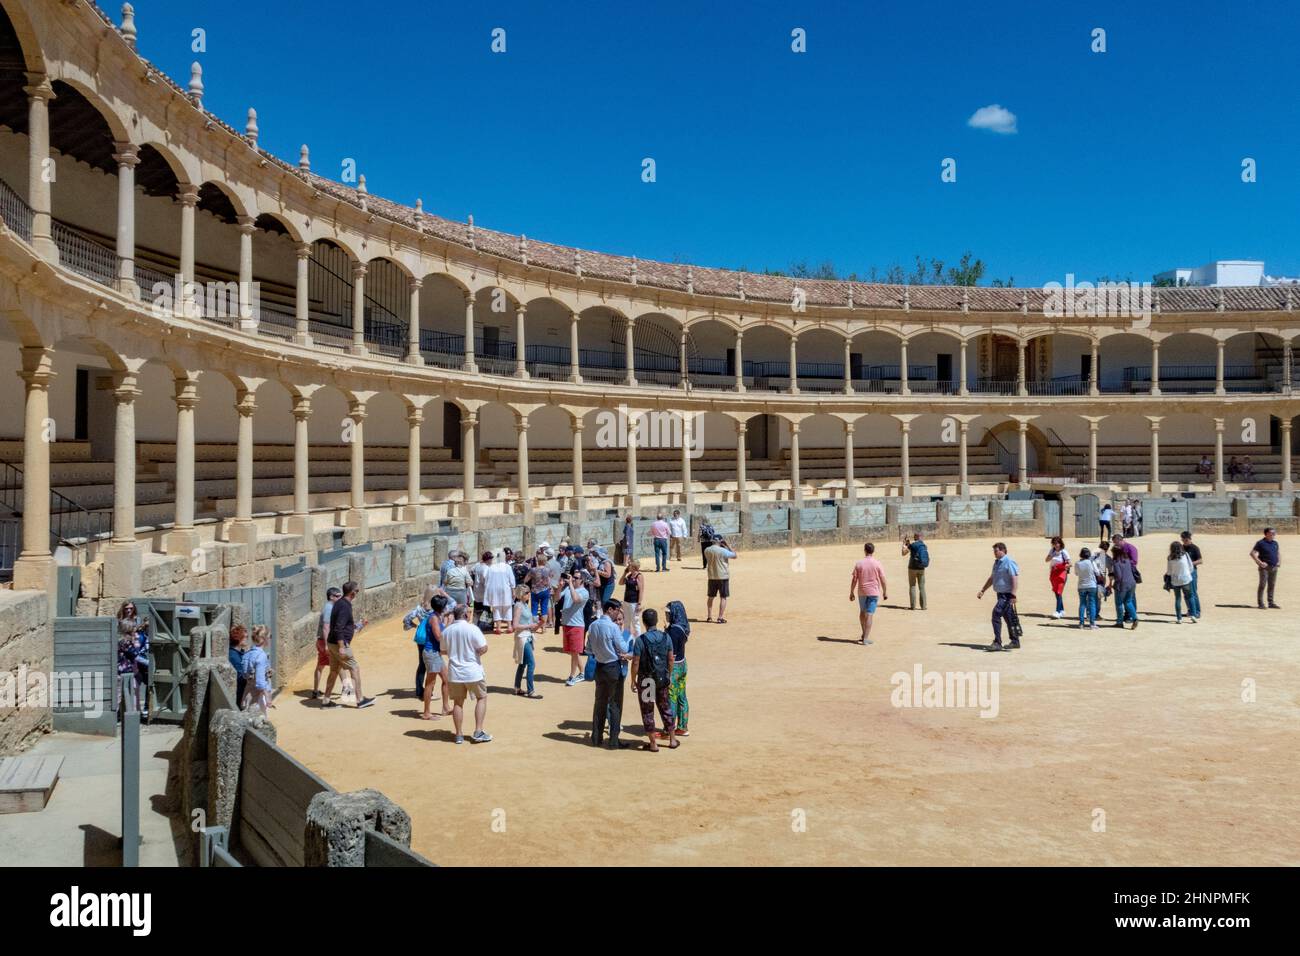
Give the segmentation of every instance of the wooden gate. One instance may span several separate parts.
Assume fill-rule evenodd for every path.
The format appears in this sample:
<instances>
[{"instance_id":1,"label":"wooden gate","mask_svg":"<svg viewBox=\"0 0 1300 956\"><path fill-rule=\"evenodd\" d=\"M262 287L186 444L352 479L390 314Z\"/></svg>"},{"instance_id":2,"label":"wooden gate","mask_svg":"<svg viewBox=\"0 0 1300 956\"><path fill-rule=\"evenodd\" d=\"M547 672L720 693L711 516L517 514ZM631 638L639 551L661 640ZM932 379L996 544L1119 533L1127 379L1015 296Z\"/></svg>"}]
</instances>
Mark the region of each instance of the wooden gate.
<instances>
[{"instance_id":1,"label":"wooden gate","mask_svg":"<svg viewBox=\"0 0 1300 956\"><path fill-rule=\"evenodd\" d=\"M271 639L269 652L270 666L274 669L277 664L276 587L272 585L254 587L234 588L187 592L183 595L186 601L226 605L241 605L244 611L243 621L250 629L254 626L265 625L269 630Z\"/></svg>"},{"instance_id":2,"label":"wooden gate","mask_svg":"<svg viewBox=\"0 0 1300 956\"><path fill-rule=\"evenodd\" d=\"M54 623L53 675L49 688L54 730L87 734L116 735L115 701L117 680L117 656L116 619L109 617L56 617Z\"/></svg>"},{"instance_id":3,"label":"wooden gate","mask_svg":"<svg viewBox=\"0 0 1300 956\"><path fill-rule=\"evenodd\" d=\"M1082 538L1089 539L1096 536L1098 532L1099 500L1097 496L1092 494L1081 494L1074 497L1075 511L1075 536Z\"/></svg>"},{"instance_id":4,"label":"wooden gate","mask_svg":"<svg viewBox=\"0 0 1300 956\"><path fill-rule=\"evenodd\" d=\"M137 597L134 602L140 614L150 620L150 661L148 681L149 723L156 718L171 721L182 721L189 701L187 676L193 657L190 632L199 627L216 626L229 627L230 609L207 603L200 604L187 600L161 600ZM198 656L209 656L213 649L207 646L198 649ZM217 648L216 653L225 654L225 648Z\"/></svg>"}]
</instances>

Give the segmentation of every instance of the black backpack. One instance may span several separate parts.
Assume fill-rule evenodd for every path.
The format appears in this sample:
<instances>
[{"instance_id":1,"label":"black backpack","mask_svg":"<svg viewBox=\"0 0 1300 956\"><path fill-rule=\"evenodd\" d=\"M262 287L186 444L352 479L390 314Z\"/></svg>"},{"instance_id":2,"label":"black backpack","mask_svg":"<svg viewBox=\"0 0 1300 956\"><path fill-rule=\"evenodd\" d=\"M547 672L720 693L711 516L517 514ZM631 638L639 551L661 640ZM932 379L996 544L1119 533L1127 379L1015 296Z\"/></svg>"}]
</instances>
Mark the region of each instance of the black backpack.
<instances>
[{"instance_id":1,"label":"black backpack","mask_svg":"<svg viewBox=\"0 0 1300 956\"><path fill-rule=\"evenodd\" d=\"M640 657L639 666L642 676L652 678L657 685L665 685L669 679L669 656L672 650L672 642L663 631L655 629L645 632L640 638Z\"/></svg>"}]
</instances>

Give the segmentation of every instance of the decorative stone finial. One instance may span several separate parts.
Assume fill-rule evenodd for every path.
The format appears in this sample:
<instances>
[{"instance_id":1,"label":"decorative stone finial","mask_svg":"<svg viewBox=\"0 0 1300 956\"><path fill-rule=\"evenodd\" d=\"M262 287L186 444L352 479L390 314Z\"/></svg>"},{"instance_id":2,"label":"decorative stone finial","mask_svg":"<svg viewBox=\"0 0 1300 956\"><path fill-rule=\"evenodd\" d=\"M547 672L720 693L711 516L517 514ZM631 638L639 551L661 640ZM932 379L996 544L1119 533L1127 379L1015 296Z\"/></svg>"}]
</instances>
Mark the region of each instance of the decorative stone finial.
<instances>
[{"instance_id":1,"label":"decorative stone finial","mask_svg":"<svg viewBox=\"0 0 1300 956\"><path fill-rule=\"evenodd\" d=\"M583 276L583 265L582 254L580 250L575 250L574 261L575 273L580 280Z\"/></svg>"},{"instance_id":2,"label":"decorative stone finial","mask_svg":"<svg viewBox=\"0 0 1300 956\"><path fill-rule=\"evenodd\" d=\"M527 240L525 235L521 234L518 243L518 250L521 262L526 266L528 263L528 255Z\"/></svg>"},{"instance_id":3,"label":"decorative stone finial","mask_svg":"<svg viewBox=\"0 0 1300 956\"><path fill-rule=\"evenodd\" d=\"M688 265L686 271L686 290L688 294L694 294L693 281L693 272L692 267Z\"/></svg>"},{"instance_id":4,"label":"decorative stone finial","mask_svg":"<svg viewBox=\"0 0 1300 956\"><path fill-rule=\"evenodd\" d=\"M632 259L630 273L630 280L632 285L638 285L639 276L638 275L638 261L636 256L633 256Z\"/></svg>"},{"instance_id":5,"label":"decorative stone finial","mask_svg":"<svg viewBox=\"0 0 1300 956\"><path fill-rule=\"evenodd\" d=\"M360 198L360 206L363 211L368 211L368 192L366 184L366 178L363 173L358 179L357 192Z\"/></svg>"},{"instance_id":6,"label":"decorative stone finial","mask_svg":"<svg viewBox=\"0 0 1300 956\"><path fill-rule=\"evenodd\" d=\"M298 165L299 170L304 173L309 173L311 168L309 148L307 144L303 144L300 148L300 157Z\"/></svg>"},{"instance_id":7,"label":"decorative stone finial","mask_svg":"<svg viewBox=\"0 0 1300 956\"><path fill-rule=\"evenodd\" d=\"M415 206L414 217L417 230L422 233L424 231L422 198L417 198Z\"/></svg>"},{"instance_id":8,"label":"decorative stone finial","mask_svg":"<svg viewBox=\"0 0 1300 956\"><path fill-rule=\"evenodd\" d=\"M1216 291L1216 311L1221 313L1225 311L1225 296L1223 288L1219 287Z\"/></svg>"},{"instance_id":9,"label":"decorative stone finial","mask_svg":"<svg viewBox=\"0 0 1300 956\"><path fill-rule=\"evenodd\" d=\"M258 139L259 129L257 123L257 114L255 109L250 107L247 114L245 137L251 146L256 147Z\"/></svg>"},{"instance_id":10,"label":"decorative stone finial","mask_svg":"<svg viewBox=\"0 0 1300 956\"><path fill-rule=\"evenodd\" d=\"M471 249L476 249L476 240L474 218L472 214L469 214L467 218L467 231L468 241Z\"/></svg>"},{"instance_id":11,"label":"decorative stone finial","mask_svg":"<svg viewBox=\"0 0 1300 956\"><path fill-rule=\"evenodd\" d=\"M194 61L191 67L191 77L188 88L191 101L198 109L202 110L202 99L204 92L204 85L202 79L203 70L201 65L198 61Z\"/></svg>"},{"instance_id":12,"label":"decorative stone finial","mask_svg":"<svg viewBox=\"0 0 1300 956\"><path fill-rule=\"evenodd\" d=\"M134 7L129 3L124 3L121 9L122 19L120 31L126 43L130 46L134 48L136 44L137 33L134 16Z\"/></svg>"},{"instance_id":13,"label":"decorative stone finial","mask_svg":"<svg viewBox=\"0 0 1300 956\"><path fill-rule=\"evenodd\" d=\"M1292 288L1289 284L1285 290L1285 310L1289 312L1293 311L1293 299Z\"/></svg>"},{"instance_id":14,"label":"decorative stone finial","mask_svg":"<svg viewBox=\"0 0 1300 956\"><path fill-rule=\"evenodd\" d=\"M745 301L745 292L743 274L737 276L737 290L738 296L741 301Z\"/></svg>"},{"instance_id":15,"label":"decorative stone finial","mask_svg":"<svg viewBox=\"0 0 1300 956\"><path fill-rule=\"evenodd\" d=\"M1153 296L1154 310L1156 314L1161 314L1161 290L1157 288L1153 290Z\"/></svg>"},{"instance_id":16,"label":"decorative stone finial","mask_svg":"<svg viewBox=\"0 0 1300 956\"><path fill-rule=\"evenodd\" d=\"M902 303L903 310L906 312L910 311L910 287L906 286L904 288Z\"/></svg>"},{"instance_id":17,"label":"decorative stone finial","mask_svg":"<svg viewBox=\"0 0 1300 956\"><path fill-rule=\"evenodd\" d=\"M963 287L961 305L961 311L964 313L968 313L969 309L969 287ZM1022 312L1024 312L1026 308L1026 301L1022 293Z\"/></svg>"},{"instance_id":18,"label":"decorative stone finial","mask_svg":"<svg viewBox=\"0 0 1300 956\"><path fill-rule=\"evenodd\" d=\"M851 280L847 284L847 305L850 310L854 309L855 305L854 301L853 284Z\"/></svg>"}]
</instances>

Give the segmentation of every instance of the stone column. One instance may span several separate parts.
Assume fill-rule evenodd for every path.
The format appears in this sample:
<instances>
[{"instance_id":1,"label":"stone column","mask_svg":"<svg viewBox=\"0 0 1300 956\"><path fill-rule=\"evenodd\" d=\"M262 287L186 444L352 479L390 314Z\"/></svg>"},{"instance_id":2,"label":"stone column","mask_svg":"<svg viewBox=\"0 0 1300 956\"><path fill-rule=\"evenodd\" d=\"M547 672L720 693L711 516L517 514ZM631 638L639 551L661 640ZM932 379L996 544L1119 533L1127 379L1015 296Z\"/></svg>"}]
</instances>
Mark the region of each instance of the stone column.
<instances>
[{"instance_id":1,"label":"stone column","mask_svg":"<svg viewBox=\"0 0 1300 956\"><path fill-rule=\"evenodd\" d=\"M241 216L236 219L239 236L239 325L242 330L257 331L257 322L252 311L253 277L253 265L252 236L255 229L253 217Z\"/></svg>"},{"instance_id":2,"label":"stone column","mask_svg":"<svg viewBox=\"0 0 1300 956\"><path fill-rule=\"evenodd\" d=\"M135 503L136 452L134 402L141 393L135 373L123 372L115 376L114 398L116 404L114 458L114 503L112 539L105 553L103 570L104 592L105 596L122 597L137 595L142 588L142 549L136 536Z\"/></svg>"},{"instance_id":3,"label":"stone column","mask_svg":"<svg viewBox=\"0 0 1300 956\"><path fill-rule=\"evenodd\" d=\"M797 364L797 338L791 333L789 352L789 385L788 390L789 394L799 394Z\"/></svg>"},{"instance_id":4,"label":"stone column","mask_svg":"<svg viewBox=\"0 0 1300 956\"><path fill-rule=\"evenodd\" d=\"M747 422L738 420L736 423L737 431L737 489L738 499L743 508L748 508L749 496L746 475L746 444Z\"/></svg>"},{"instance_id":5,"label":"stone column","mask_svg":"<svg viewBox=\"0 0 1300 956\"><path fill-rule=\"evenodd\" d=\"M176 471L175 488L175 505L173 529L166 535L165 545L167 554L189 556L199 547L199 537L194 527L195 505L195 410L198 402L197 377L192 374L174 379L174 400L177 411L175 458Z\"/></svg>"},{"instance_id":6,"label":"stone column","mask_svg":"<svg viewBox=\"0 0 1300 956\"><path fill-rule=\"evenodd\" d=\"M908 347L906 339L900 341L900 394L905 396L911 394L909 385L908 366Z\"/></svg>"},{"instance_id":7,"label":"stone column","mask_svg":"<svg viewBox=\"0 0 1300 956\"><path fill-rule=\"evenodd\" d=\"M417 523L421 522L423 509L420 504L422 497L422 463L421 430L423 419L423 408L409 408L407 417L408 429L408 456L407 503L403 515L406 521Z\"/></svg>"},{"instance_id":8,"label":"stone column","mask_svg":"<svg viewBox=\"0 0 1300 956\"><path fill-rule=\"evenodd\" d=\"M635 322L630 317L627 321L627 333L625 343L626 384L633 387L637 385L634 362L635 354L634 336Z\"/></svg>"},{"instance_id":9,"label":"stone column","mask_svg":"<svg viewBox=\"0 0 1300 956\"><path fill-rule=\"evenodd\" d=\"M734 358L736 377L736 391L743 394L746 390L744 378L743 341L743 332L737 329L736 334L734 351L735 355Z\"/></svg>"},{"instance_id":10,"label":"stone column","mask_svg":"<svg viewBox=\"0 0 1300 956\"><path fill-rule=\"evenodd\" d=\"M579 328L579 314L575 312L571 314L570 329L570 381L577 384L581 384L583 380L580 369Z\"/></svg>"},{"instance_id":11,"label":"stone column","mask_svg":"<svg viewBox=\"0 0 1300 956\"><path fill-rule=\"evenodd\" d=\"M1028 423L1021 420L1018 424L1018 485L1022 488L1026 487L1028 483L1027 438Z\"/></svg>"},{"instance_id":12,"label":"stone column","mask_svg":"<svg viewBox=\"0 0 1300 956\"><path fill-rule=\"evenodd\" d=\"M965 421L959 421L959 498L969 498L970 492L968 473L968 439L969 423Z\"/></svg>"},{"instance_id":13,"label":"stone column","mask_svg":"<svg viewBox=\"0 0 1300 956\"><path fill-rule=\"evenodd\" d=\"M1226 422L1224 418L1214 418L1215 430L1215 470L1214 491L1216 495L1226 495L1226 484L1224 478L1224 454L1223 450L1225 426Z\"/></svg>"},{"instance_id":14,"label":"stone column","mask_svg":"<svg viewBox=\"0 0 1300 956\"><path fill-rule=\"evenodd\" d=\"M465 292L465 301L464 359L463 366L464 371L471 374L479 372L475 357L474 315L475 297L473 292Z\"/></svg>"},{"instance_id":15,"label":"stone column","mask_svg":"<svg viewBox=\"0 0 1300 956\"><path fill-rule=\"evenodd\" d=\"M1022 340L1017 339L1017 394L1020 396L1028 396L1026 368L1026 343Z\"/></svg>"},{"instance_id":16,"label":"stone column","mask_svg":"<svg viewBox=\"0 0 1300 956\"><path fill-rule=\"evenodd\" d=\"M1093 338L1090 345L1090 371L1089 394L1095 396L1100 394L1099 379L1100 374L1099 361L1099 344L1097 340Z\"/></svg>"},{"instance_id":17,"label":"stone column","mask_svg":"<svg viewBox=\"0 0 1300 956\"><path fill-rule=\"evenodd\" d=\"M531 525L534 513L534 507L531 495L528 464L528 436L529 421L527 415L516 412L517 445L517 464L519 512L523 516L526 525Z\"/></svg>"},{"instance_id":18,"label":"stone column","mask_svg":"<svg viewBox=\"0 0 1300 956\"><path fill-rule=\"evenodd\" d=\"M791 498L794 507L802 507L803 501L803 492L800 474L800 463L799 442L800 422L795 421L790 423L791 437Z\"/></svg>"},{"instance_id":19,"label":"stone column","mask_svg":"<svg viewBox=\"0 0 1300 956\"><path fill-rule=\"evenodd\" d=\"M573 489L572 493L571 506L581 516L585 516L585 500L583 470L583 436L584 422L580 416L574 415L572 419L572 481Z\"/></svg>"},{"instance_id":20,"label":"stone column","mask_svg":"<svg viewBox=\"0 0 1300 956\"><path fill-rule=\"evenodd\" d=\"M291 407L294 420L294 479L293 512L288 524L289 533L301 535L303 539L303 551L314 551L314 521L310 512L309 483L310 456L309 449L309 421L312 409L310 398L302 396L295 396Z\"/></svg>"},{"instance_id":21,"label":"stone column","mask_svg":"<svg viewBox=\"0 0 1300 956\"><path fill-rule=\"evenodd\" d=\"M912 498L910 475L910 421L900 421L901 435L900 445L901 461L901 476L902 482L901 497L906 502L910 502Z\"/></svg>"},{"instance_id":22,"label":"stone column","mask_svg":"<svg viewBox=\"0 0 1300 956\"><path fill-rule=\"evenodd\" d=\"M408 287L409 298L408 317L408 336L407 353L404 359L408 364L422 366L424 361L420 351L420 291L422 287L422 279L414 278L409 280Z\"/></svg>"},{"instance_id":23,"label":"stone column","mask_svg":"<svg viewBox=\"0 0 1300 956\"><path fill-rule=\"evenodd\" d=\"M181 279L181 288L179 300L175 304L176 314L192 318L196 312L195 304L197 291L194 285L195 279L195 233L196 209L199 193L198 187L187 183L178 185L177 199L181 212L181 229L179 267Z\"/></svg>"},{"instance_id":24,"label":"stone column","mask_svg":"<svg viewBox=\"0 0 1300 956\"><path fill-rule=\"evenodd\" d=\"M33 211L32 242L39 255L48 261L55 263L59 262L59 254L51 233L51 186L53 175L53 162L50 156L48 103L55 96L47 76L42 73L27 73L24 91L28 96L29 112L28 151L28 202Z\"/></svg>"},{"instance_id":25,"label":"stone column","mask_svg":"<svg viewBox=\"0 0 1300 956\"><path fill-rule=\"evenodd\" d=\"M854 394L852 379L851 364L851 340L846 338L844 342L843 359L843 370L844 394L850 396Z\"/></svg>"},{"instance_id":26,"label":"stone column","mask_svg":"<svg viewBox=\"0 0 1300 956\"><path fill-rule=\"evenodd\" d=\"M53 369L54 349L36 346L22 348L22 370L18 373L25 383L22 514L22 549L14 565L13 586L15 590L33 589L47 592L53 602L56 582L55 561L50 549L51 533L50 502L50 444L55 437L50 430L53 423L49 415L49 387L54 375Z\"/></svg>"},{"instance_id":27,"label":"stone column","mask_svg":"<svg viewBox=\"0 0 1300 956\"><path fill-rule=\"evenodd\" d=\"M1221 339L1216 342L1217 347L1216 362L1216 373L1215 394L1221 396L1226 395L1225 378L1225 342Z\"/></svg>"},{"instance_id":28,"label":"stone column","mask_svg":"<svg viewBox=\"0 0 1300 956\"><path fill-rule=\"evenodd\" d=\"M1288 338L1283 344L1282 390L1284 394L1288 395L1292 394L1293 386L1292 380L1293 374L1293 355L1292 342Z\"/></svg>"},{"instance_id":29,"label":"stone column","mask_svg":"<svg viewBox=\"0 0 1300 956\"><path fill-rule=\"evenodd\" d=\"M311 345L309 305L309 267L313 244L303 242L296 246L295 325L294 341L298 344Z\"/></svg>"},{"instance_id":30,"label":"stone column","mask_svg":"<svg viewBox=\"0 0 1300 956\"><path fill-rule=\"evenodd\" d=\"M1088 424L1089 430L1089 452L1088 475L1089 483L1094 484L1098 482L1098 445L1099 421L1090 420Z\"/></svg>"},{"instance_id":31,"label":"stone column","mask_svg":"<svg viewBox=\"0 0 1300 956\"><path fill-rule=\"evenodd\" d=\"M253 418L256 408L255 393L245 388L237 391L236 409L238 416L236 493L236 513L227 535L229 542L247 544L251 550L247 557L251 562L256 556L251 551L257 540L257 531L253 516L254 440L253 431Z\"/></svg>"},{"instance_id":32,"label":"stone column","mask_svg":"<svg viewBox=\"0 0 1300 956\"><path fill-rule=\"evenodd\" d=\"M349 527L368 528L368 516L365 499L365 466L364 421L366 417L365 401L353 399L349 403L348 416L352 423L352 432L350 446L351 456L350 505L346 520Z\"/></svg>"},{"instance_id":33,"label":"stone column","mask_svg":"<svg viewBox=\"0 0 1300 956\"><path fill-rule=\"evenodd\" d=\"M626 504L631 507L639 507L640 502L637 466L638 428L639 416L628 412L626 421L627 439L626 443L627 461L626 477L628 489Z\"/></svg>"},{"instance_id":34,"label":"stone column","mask_svg":"<svg viewBox=\"0 0 1300 956\"><path fill-rule=\"evenodd\" d=\"M969 395L968 382L968 343L964 338L960 344L960 358L959 362L960 376L958 394L964 396Z\"/></svg>"},{"instance_id":35,"label":"stone column","mask_svg":"<svg viewBox=\"0 0 1300 956\"><path fill-rule=\"evenodd\" d=\"M478 416L473 411L465 413L462 417L463 498L462 509L462 516L472 521L477 519L477 507L475 497L475 468L476 464L475 431Z\"/></svg>"},{"instance_id":36,"label":"stone column","mask_svg":"<svg viewBox=\"0 0 1300 956\"><path fill-rule=\"evenodd\" d=\"M851 422L845 422L845 441L846 487L845 496L848 501L855 502L857 497L854 456L854 442L855 424Z\"/></svg>"},{"instance_id":37,"label":"stone column","mask_svg":"<svg viewBox=\"0 0 1300 956\"><path fill-rule=\"evenodd\" d=\"M1152 346L1151 369L1151 381L1150 394L1155 395L1161 395L1159 383L1159 340L1152 339Z\"/></svg>"},{"instance_id":38,"label":"stone column","mask_svg":"<svg viewBox=\"0 0 1300 956\"><path fill-rule=\"evenodd\" d=\"M1294 491L1294 481L1292 477L1292 422L1288 412L1280 420L1281 466L1281 492L1289 494Z\"/></svg>"},{"instance_id":39,"label":"stone column","mask_svg":"<svg viewBox=\"0 0 1300 956\"><path fill-rule=\"evenodd\" d=\"M1150 446L1150 477L1149 490L1152 495L1159 495L1161 491L1161 485L1159 473L1159 430L1161 418L1148 416L1151 431Z\"/></svg>"},{"instance_id":40,"label":"stone column","mask_svg":"<svg viewBox=\"0 0 1300 956\"><path fill-rule=\"evenodd\" d=\"M117 163L118 193L116 251L118 258L118 289L129 295L136 295L140 292L135 279L134 263L135 247L135 214L134 169L139 162L138 147L128 142L115 142L112 159Z\"/></svg>"},{"instance_id":41,"label":"stone column","mask_svg":"<svg viewBox=\"0 0 1300 956\"><path fill-rule=\"evenodd\" d=\"M368 269L364 263L358 262L353 264L352 272L353 284L352 319L353 340L351 347L352 354L359 355L368 355L368 347L365 340L365 280Z\"/></svg>"},{"instance_id":42,"label":"stone column","mask_svg":"<svg viewBox=\"0 0 1300 956\"><path fill-rule=\"evenodd\" d=\"M693 508L694 500L693 480L691 470L691 457L695 442L694 437L697 424L697 416L693 413L681 413L682 427L682 478L684 503L688 509Z\"/></svg>"},{"instance_id":43,"label":"stone column","mask_svg":"<svg viewBox=\"0 0 1300 956\"><path fill-rule=\"evenodd\" d=\"M522 379L530 378L526 363L526 307L520 304L516 309L516 349L515 372L516 376Z\"/></svg>"}]
</instances>

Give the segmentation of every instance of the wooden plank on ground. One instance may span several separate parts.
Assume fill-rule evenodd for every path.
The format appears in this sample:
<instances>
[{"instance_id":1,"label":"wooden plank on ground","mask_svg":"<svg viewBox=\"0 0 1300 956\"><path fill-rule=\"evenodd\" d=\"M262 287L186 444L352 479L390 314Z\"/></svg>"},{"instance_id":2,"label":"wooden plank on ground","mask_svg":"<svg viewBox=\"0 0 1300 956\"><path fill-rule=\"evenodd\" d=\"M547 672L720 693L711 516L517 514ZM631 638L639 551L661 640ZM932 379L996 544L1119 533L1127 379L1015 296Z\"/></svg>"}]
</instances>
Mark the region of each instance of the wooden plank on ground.
<instances>
[{"instance_id":1,"label":"wooden plank on ground","mask_svg":"<svg viewBox=\"0 0 1300 956\"><path fill-rule=\"evenodd\" d=\"M27 755L20 757L7 757L0 760L0 813L29 812L42 810L47 804L57 782L64 757Z\"/></svg>"}]
</instances>

